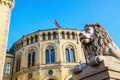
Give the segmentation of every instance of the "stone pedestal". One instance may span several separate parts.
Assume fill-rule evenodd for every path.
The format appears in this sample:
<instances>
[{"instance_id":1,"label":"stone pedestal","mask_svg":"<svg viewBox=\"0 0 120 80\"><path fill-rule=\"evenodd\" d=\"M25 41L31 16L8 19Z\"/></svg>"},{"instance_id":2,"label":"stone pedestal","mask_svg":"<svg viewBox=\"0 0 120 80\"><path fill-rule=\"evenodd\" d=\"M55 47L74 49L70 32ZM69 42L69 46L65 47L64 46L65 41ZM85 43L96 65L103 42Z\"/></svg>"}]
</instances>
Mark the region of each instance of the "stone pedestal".
<instances>
[{"instance_id":1,"label":"stone pedestal","mask_svg":"<svg viewBox=\"0 0 120 80\"><path fill-rule=\"evenodd\" d=\"M88 66L83 69L83 71L77 74L73 74L73 80L120 80L120 63L118 63L107 61L103 61L105 62L102 62L99 66L93 67Z\"/></svg>"}]
</instances>

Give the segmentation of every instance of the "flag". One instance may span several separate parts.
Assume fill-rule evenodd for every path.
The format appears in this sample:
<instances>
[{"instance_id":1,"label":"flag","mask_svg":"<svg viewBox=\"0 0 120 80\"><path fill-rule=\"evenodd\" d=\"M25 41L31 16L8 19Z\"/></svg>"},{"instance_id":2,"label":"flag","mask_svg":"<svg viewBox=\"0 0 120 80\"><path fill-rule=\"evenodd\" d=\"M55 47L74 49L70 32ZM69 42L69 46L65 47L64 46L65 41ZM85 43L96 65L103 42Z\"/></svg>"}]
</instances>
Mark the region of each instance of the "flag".
<instances>
[{"instance_id":1,"label":"flag","mask_svg":"<svg viewBox=\"0 0 120 80\"><path fill-rule=\"evenodd\" d=\"M54 23L58 28L62 28L61 27L54 18Z\"/></svg>"}]
</instances>

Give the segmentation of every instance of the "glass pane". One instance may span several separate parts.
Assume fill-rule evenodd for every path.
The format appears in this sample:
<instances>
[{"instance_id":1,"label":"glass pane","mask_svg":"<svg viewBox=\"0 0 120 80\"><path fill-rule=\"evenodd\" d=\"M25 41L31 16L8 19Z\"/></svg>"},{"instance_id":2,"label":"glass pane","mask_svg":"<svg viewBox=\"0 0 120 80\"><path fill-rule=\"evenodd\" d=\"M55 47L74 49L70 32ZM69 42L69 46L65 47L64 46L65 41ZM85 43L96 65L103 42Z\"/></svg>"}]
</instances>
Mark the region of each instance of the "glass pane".
<instances>
[{"instance_id":1,"label":"glass pane","mask_svg":"<svg viewBox=\"0 0 120 80\"><path fill-rule=\"evenodd\" d=\"M10 64L6 64L6 69L5 73L8 74L10 74Z\"/></svg>"},{"instance_id":2,"label":"glass pane","mask_svg":"<svg viewBox=\"0 0 120 80\"><path fill-rule=\"evenodd\" d=\"M16 73L18 70L18 58L16 61Z\"/></svg>"},{"instance_id":3,"label":"glass pane","mask_svg":"<svg viewBox=\"0 0 120 80\"><path fill-rule=\"evenodd\" d=\"M46 50L46 63L50 63L49 52L49 50Z\"/></svg>"},{"instance_id":4,"label":"glass pane","mask_svg":"<svg viewBox=\"0 0 120 80\"><path fill-rule=\"evenodd\" d=\"M20 66L21 62L21 57L19 56L18 60L19 62L18 63L19 67L18 65L18 69L20 72L20 68L21 64Z\"/></svg>"},{"instance_id":5,"label":"glass pane","mask_svg":"<svg viewBox=\"0 0 120 80\"><path fill-rule=\"evenodd\" d=\"M36 55L35 57L35 51L32 56L32 65L35 65L35 59Z\"/></svg>"},{"instance_id":6,"label":"glass pane","mask_svg":"<svg viewBox=\"0 0 120 80\"><path fill-rule=\"evenodd\" d=\"M75 58L74 51L73 49L70 50L71 62L75 62Z\"/></svg>"},{"instance_id":7,"label":"glass pane","mask_svg":"<svg viewBox=\"0 0 120 80\"><path fill-rule=\"evenodd\" d=\"M55 52L53 48L51 51L51 63L55 63Z\"/></svg>"},{"instance_id":8,"label":"glass pane","mask_svg":"<svg viewBox=\"0 0 120 80\"><path fill-rule=\"evenodd\" d=\"M31 54L29 54L28 57L28 68L31 64Z\"/></svg>"},{"instance_id":9,"label":"glass pane","mask_svg":"<svg viewBox=\"0 0 120 80\"><path fill-rule=\"evenodd\" d=\"M70 62L69 50L67 48L66 51L66 62Z\"/></svg>"}]
</instances>

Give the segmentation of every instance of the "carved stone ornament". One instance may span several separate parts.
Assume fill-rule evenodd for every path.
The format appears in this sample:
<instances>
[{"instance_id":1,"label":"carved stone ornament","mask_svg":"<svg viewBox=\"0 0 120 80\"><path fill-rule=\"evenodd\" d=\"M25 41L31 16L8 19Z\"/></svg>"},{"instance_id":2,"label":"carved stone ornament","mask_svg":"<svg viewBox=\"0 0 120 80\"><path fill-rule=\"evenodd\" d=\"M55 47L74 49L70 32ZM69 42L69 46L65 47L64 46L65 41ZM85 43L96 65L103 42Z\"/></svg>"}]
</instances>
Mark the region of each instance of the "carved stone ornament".
<instances>
[{"instance_id":1,"label":"carved stone ornament","mask_svg":"<svg viewBox=\"0 0 120 80\"><path fill-rule=\"evenodd\" d=\"M102 61L106 60L110 62L112 62L119 63L120 65L120 50L115 44L109 36L108 33L100 24L96 23L97 24L89 24L85 25L84 30L81 31L80 36L80 40L82 44L83 49L86 60L86 63L91 66L94 67L99 65ZM74 70L77 71L81 71L82 67L81 69L80 66L76 66Z\"/></svg>"}]
</instances>

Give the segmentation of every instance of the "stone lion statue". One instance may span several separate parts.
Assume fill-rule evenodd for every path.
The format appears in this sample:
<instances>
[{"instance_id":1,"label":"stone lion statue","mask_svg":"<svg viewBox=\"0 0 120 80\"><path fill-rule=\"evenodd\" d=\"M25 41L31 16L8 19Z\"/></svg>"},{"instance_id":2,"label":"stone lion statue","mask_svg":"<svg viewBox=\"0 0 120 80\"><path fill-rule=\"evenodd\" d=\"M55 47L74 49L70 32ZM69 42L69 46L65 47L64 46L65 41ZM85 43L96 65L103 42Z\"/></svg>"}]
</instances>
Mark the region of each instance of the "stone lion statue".
<instances>
[{"instance_id":1,"label":"stone lion statue","mask_svg":"<svg viewBox=\"0 0 120 80\"><path fill-rule=\"evenodd\" d=\"M88 64L89 65L93 67L94 66L96 66L100 64L103 60L107 60L111 62L111 61L120 63L120 51L119 49L112 40L109 36L108 33L100 24L96 23L97 24L89 24L85 25L84 30L81 31L80 36L80 40L82 44L83 50L85 55L86 61ZM83 69L79 66L75 66L74 70L77 69L75 70Z\"/></svg>"}]
</instances>

